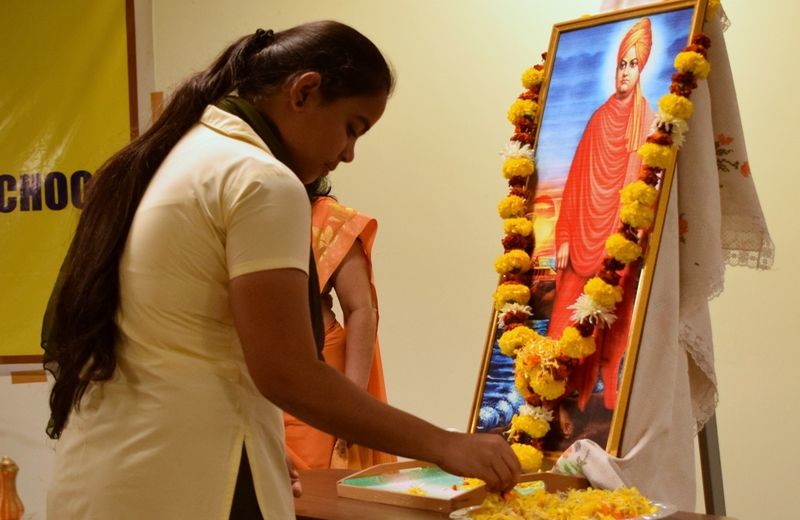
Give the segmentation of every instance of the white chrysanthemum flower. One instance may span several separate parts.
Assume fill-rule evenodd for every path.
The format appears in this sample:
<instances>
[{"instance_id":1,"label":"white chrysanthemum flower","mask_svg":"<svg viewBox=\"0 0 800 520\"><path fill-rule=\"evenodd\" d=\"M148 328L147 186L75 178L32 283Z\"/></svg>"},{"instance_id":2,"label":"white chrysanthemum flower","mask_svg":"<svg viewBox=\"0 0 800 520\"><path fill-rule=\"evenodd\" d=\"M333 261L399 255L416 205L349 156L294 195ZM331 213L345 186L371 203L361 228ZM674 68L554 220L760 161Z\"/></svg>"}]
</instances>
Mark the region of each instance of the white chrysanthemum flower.
<instances>
[{"instance_id":1,"label":"white chrysanthemum flower","mask_svg":"<svg viewBox=\"0 0 800 520\"><path fill-rule=\"evenodd\" d=\"M545 421L549 423L553 420L553 415L552 411L546 409L540 406L535 407L528 404L523 404L525 405L520 406L518 410L519 415L524 415L531 416L537 419Z\"/></svg>"},{"instance_id":2,"label":"white chrysanthemum flower","mask_svg":"<svg viewBox=\"0 0 800 520\"><path fill-rule=\"evenodd\" d=\"M676 118L671 115L666 113L663 111L659 111L655 116L650 133L652 133L661 125L665 125L669 129L675 148L678 149L684 144L686 138L685 136L689 129L689 126L686 120Z\"/></svg>"},{"instance_id":3,"label":"white chrysanthemum flower","mask_svg":"<svg viewBox=\"0 0 800 520\"><path fill-rule=\"evenodd\" d=\"M577 324L587 318L593 324L601 326L611 326L617 318L612 309L602 306L589 296L583 293L574 303L567 308L574 311L570 319Z\"/></svg>"},{"instance_id":4,"label":"white chrysanthemum flower","mask_svg":"<svg viewBox=\"0 0 800 520\"><path fill-rule=\"evenodd\" d=\"M500 153L502 156L504 161L510 158L521 157L534 161L535 151L527 144L523 144L517 141L510 141L505 144L504 148Z\"/></svg>"},{"instance_id":5,"label":"white chrysanthemum flower","mask_svg":"<svg viewBox=\"0 0 800 520\"><path fill-rule=\"evenodd\" d=\"M498 320L502 326L506 313L514 312L515 313L522 313L527 315L528 317L532 315L532 309L530 306L512 302L504 304L498 316Z\"/></svg>"}]
</instances>

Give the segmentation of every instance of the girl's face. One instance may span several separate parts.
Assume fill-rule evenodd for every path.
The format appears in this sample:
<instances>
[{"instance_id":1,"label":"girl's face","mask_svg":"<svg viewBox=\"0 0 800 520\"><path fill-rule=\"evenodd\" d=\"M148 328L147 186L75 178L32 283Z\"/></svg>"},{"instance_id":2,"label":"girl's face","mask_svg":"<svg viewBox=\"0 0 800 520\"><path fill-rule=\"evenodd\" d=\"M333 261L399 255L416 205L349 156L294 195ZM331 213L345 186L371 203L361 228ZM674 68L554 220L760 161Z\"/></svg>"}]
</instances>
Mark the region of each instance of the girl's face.
<instances>
[{"instance_id":1,"label":"girl's face","mask_svg":"<svg viewBox=\"0 0 800 520\"><path fill-rule=\"evenodd\" d=\"M378 121L384 112L388 95L384 94L341 98L333 101L326 101L320 96L318 88L308 90L294 99L295 111L290 123L281 128L284 141L291 160L291 166L302 182L308 184L334 170L340 162L351 162L354 158L356 141Z\"/></svg>"}]
</instances>

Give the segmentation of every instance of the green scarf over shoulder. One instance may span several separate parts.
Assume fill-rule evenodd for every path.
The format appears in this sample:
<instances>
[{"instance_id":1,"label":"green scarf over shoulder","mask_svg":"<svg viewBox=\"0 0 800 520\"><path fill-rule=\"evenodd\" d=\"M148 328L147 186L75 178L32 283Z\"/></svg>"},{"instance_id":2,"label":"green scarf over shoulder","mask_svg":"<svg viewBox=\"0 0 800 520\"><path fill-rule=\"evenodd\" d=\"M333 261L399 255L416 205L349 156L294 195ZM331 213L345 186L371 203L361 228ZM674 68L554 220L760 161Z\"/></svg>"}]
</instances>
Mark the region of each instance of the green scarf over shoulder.
<instances>
[{"instance_id":1,"label":"green scarf over shoulder","mask_svg":"<svg viewBox=\"0 0 800 520\"><path fill-rule=\"evenodd\" d=\"M289 166L288 154L280 138L277 128L252 105L248 101L236 96L227 96L216 104L217 107L240 118L252 128L268 147L276 159ZM322 359L322 349L324 345L324 325L321 308L321 302L316 264L312 251L310 255L309 270L309 280L308 293L312 326L319 357Z\"/></svg>"}]
</instances>

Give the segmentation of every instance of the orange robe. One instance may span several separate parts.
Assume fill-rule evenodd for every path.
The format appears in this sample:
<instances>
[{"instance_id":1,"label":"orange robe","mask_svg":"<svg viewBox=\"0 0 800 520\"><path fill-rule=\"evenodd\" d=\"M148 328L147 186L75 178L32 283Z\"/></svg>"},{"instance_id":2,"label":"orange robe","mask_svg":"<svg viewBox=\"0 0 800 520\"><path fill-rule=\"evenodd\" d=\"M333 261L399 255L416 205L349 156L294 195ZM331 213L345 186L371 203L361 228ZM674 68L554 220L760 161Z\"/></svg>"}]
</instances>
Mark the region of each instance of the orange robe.
<instances>
[{"instance_id":1,"label":"orange robe","mask_svg":"<svg viewBox=\"0 0 800 520\"><path fill-rule=\"evenodd\" d=\"M636 151L646 138L654 117L637 84L635 93L621 100L613 95L596 110L587 124L575 153L565 185L556 228L556 252L563 243L568 243L569 261L566 267L558 271L556 281L556 294L548 331L549 337L559 337L564 328L571 323L572 310L568 309L582 293L584 284L599 271L605 254L605 241L619 227L620 191L625 185L636 179L641 165L641 160ZM623 301L617 305L615 312L618 318L610 328L599 329L596 336L597 351L573 372L568 391L578 389L578 403L583 410L597 381L598 370L604 384L604 404L607 409L613 409L616 403L619 365L628 343L629 329L639 270L638 265L630 264L622 273L621 285L624 292Z\"/></svg>"},{"instance_id":2,"label":"orange robe","mask_svg":"<svg viewBox=\"0 0 800 520\"><path fill-rule=\"evenodd\" d=\"M370 267L370 278L373 301L378 303L371 268L371 251L377 229L377 221L344 206L329 197L319 197L312 206L312 248L317 267L321 293L325 291L327 283L356 241L360 241ZM356 445L351 445L345 461L339 457L334 458L333 450L336 439L331 435L316 429L288 414L284 414L287 451L297 469L321 469L333 467L359 469L382 463L396 461L394 456ZM323 355L326 362L341 372L345 370L346 336L345 329L335 320L326 330ZM374 355L367 390L376 399L386 402L386 393L378 342L376 337Z\"/></svg>"}]
</instances>

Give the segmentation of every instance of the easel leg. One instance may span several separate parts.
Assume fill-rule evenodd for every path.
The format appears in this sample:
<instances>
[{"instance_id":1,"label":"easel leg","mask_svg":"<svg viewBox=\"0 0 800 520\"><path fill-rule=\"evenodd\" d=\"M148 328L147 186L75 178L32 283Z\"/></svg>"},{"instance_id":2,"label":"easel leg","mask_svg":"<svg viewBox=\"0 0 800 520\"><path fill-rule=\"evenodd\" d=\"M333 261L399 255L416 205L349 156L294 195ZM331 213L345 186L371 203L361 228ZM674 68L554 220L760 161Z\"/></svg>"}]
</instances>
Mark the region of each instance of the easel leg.
<instances>
[{"instance_id":1,"label":"easel leg","mask_svg":"<svg viewBox=\"0 0 800 520\"><path fill-rule=\"evenodd\" d=\"M706 514L722 515L726 514L721 463L716 416L712 415L698 435L698 439L703 485Z\"/></svg>"}]
</instances>

